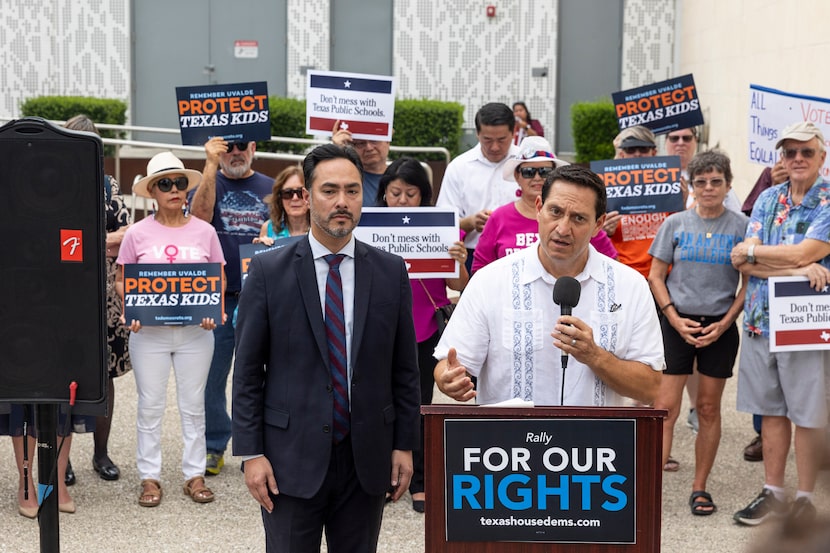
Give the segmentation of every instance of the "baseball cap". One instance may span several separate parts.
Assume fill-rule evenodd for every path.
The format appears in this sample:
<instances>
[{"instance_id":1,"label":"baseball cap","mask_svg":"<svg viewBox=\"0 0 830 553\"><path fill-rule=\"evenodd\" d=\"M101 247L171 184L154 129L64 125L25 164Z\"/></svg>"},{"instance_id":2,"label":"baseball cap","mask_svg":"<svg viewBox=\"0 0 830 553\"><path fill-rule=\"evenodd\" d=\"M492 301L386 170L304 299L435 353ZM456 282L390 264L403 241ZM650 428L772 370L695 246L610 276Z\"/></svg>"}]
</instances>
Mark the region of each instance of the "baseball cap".
<instances>
[{"instance_id":1,"label":"baseball cap","mask_svg":"<svg viewBox=\"0 0 830 553\"><path fill-rule=\"evenodd\" d=\"M817 136L820 142L824 143L824 138L820 129L812 122L802 121L791 125L785 128L780 138L776 144L776 149L780 148L785 140L793 140L803 142L808 141Z\"/></svg>"}]
</instances>

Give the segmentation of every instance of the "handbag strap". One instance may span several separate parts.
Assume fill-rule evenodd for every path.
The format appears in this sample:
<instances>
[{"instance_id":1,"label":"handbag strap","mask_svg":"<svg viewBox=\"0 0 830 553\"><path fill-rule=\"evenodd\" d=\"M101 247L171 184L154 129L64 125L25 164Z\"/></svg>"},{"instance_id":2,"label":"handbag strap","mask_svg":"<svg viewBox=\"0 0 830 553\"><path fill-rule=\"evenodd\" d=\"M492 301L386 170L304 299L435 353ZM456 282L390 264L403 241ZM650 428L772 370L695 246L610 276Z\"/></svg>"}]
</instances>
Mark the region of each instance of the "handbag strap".
<instances>
[{"instance_id":1,"label":"handbag strap","mask_svg":"<svg viewBox=\"0 0 830 553\"><path fill-rule=\"evenodd\" d=\"M433 306L435 310L439 309L432 297L424 283L422 279L417 279L423 288L429 300Z\"/></svg>"}]
</instances>

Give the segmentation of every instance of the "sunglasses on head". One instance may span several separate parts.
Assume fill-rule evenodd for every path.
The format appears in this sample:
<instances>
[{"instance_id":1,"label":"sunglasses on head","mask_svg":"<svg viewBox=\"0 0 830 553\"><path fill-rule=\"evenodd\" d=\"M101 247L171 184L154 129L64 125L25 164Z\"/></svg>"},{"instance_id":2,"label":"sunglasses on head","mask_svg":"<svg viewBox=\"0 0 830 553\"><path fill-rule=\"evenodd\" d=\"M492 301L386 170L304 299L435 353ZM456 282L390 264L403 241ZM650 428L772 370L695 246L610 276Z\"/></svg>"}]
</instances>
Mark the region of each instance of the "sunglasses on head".
<instances>
[{"instance_id":1,"label":"sunglasses on head","mask_svg":"<svg viewBox=\"0 0 830 553\"><path fill-rule=\"evenodd\" d=\"M162 192L170 192L174 185L178 191L185 191L187 188L190 180L184 176L179 177L173 178L164 177L155 182L154 186L155 186Z\"/></svg>"},{"instance_id":2,"label":"sunglasses on head","mask_svg":"<svg viewBox=\"0 0 830 553\"><path fill-rule=\"evenodd\" d=\"M247 150L249 142L237 141L239 142L229 142L227 145L227 153L232 153L235 147L239 152L243 152Z\"/></svg>"},{"instance_id":3,"label":"sunglasses on head","mask_svg":"<svg viewBox=\"0 0 830 553\"><path fill-rule=\"evenodd\" d=\"M288 201L292 199L295 195L298 199L302 199L304 190L303 188L297 188L295 189L283 189L280 191L280 195L283 200Z\"/></svg>"},{"instance_id":4,"label":"sunglasses on head","mask_svg":"<svg viewBox=\"0 0 830 553\"><path fill-rule=\"evenodd\" d=\"M544 179L555 170L551 167L522 167L518 169L518 173L525 179L532 179L537 174Z\"/></svg>"},{"instance_id":5,"label":"sunglasses on head","mask_svg":"<svg viewBox=\"0 0 830 553\"><path fill-rule=\"evenodd\" d=\"M782 151L784 159L795 159L799 152L804 159L809 159L813 158L816 154L816 149L812 148L808 148L791 148L785 149Z\"/></svg>"},{"instance_id":6,"label":"sunglasses on head","mask_svg":"<svg viewBox=\"0 0 830 553\"><path fill-rule=\"evenodd\" d=\"M688 135L668 135L667 140L672 143L676 143L682 140L682 141L686 143L690 143L695 137L694 135L690 134Z\"/></svg>"}]
</instances>

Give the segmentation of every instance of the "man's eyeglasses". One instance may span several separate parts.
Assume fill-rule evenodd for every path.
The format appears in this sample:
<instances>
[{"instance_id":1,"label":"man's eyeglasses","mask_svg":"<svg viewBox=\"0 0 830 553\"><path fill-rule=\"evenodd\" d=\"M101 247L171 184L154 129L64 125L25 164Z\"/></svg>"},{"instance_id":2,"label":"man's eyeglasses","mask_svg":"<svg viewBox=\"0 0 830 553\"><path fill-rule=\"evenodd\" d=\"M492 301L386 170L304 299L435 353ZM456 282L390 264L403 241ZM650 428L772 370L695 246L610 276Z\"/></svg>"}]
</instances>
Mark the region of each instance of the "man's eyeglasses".
<instances>
[{"instance_id":1,"label":"man's eyeglasses","mask_svg":"<svg viewBox=\"0 0 830 553\"><path fill-rule=\"evenodd\" d=\"M705 188L708 184L715 188L718 188L724 185L726 181L724 178L716 177L709 179L701 178L695 179L691 182L694 188Z\"/></svg>"},{"instance_id":2,"label":"man's eyeglasses","mask_svg":"<svg viewBox=\"0 0 830 553\"><path fill-rule=\"evenodd\" d=\"M810 159L814 157L817 153L816 149L812 148L808 148L791 148L783 150L783 154L784 158L790 160L795 159L799 152L804 159Z\"/></svg>"},{"instance_id":3,"label":"man's eyeglasses","mask_svg":"<svg viewBox=\"0 0 830 553\"><path fill-rule=\"evenodd\" d=\"M376 148L380 141L370 140L356 140L351 142L354 149L365 149L369 144Z\"/></svg>"},{"instance_id":4,"label":"man's eyeglasses","mask_svg":"<svg viewBox=\"0 0 830 553\"><path fill-rule=\"evenodd\" d=\"M281 189L280 194L281 198L286 201L290 201L295 195L298 199L302 199L304 190L303 188L297 188L295 189Z\"/></svg>"},{"instance_id":5,"label":"man's eyeglasses","mask_svg":"<svg viewBox=\"0 0 830 553\"><path fill-rule=\"evenodd\" d=\"M189 181L187 177L181 176L182 177L170 178L162 178L155 182L155 186L163 193L170 192L174 185L178 191L184 191L187 189Z\"/></svg>"},{"instance_id":6,"label":"man's eyeglasses","mask_svg":"<svg viewBox=\"0 0 830 553\"><path fill-rule=\"evenodd\" d=\"M518 169L518 173L525 179L532 179L537 174L543 179L553 172L553 167L522 167Z\"/></svg>"},{"instance_id":7,"label":"man's eyeglasses","mask_svg":"<svg viewBox=\"0 0 830 553\"><path fill-rule=\"evenodd\" d=\"M654 148L646 146L634 146L630 147L621 148L626 154L631 155L637 153L645 155L650 153Z\"/></svg>"},{"instance_id":8,"label":"man's eyeglasses","mask_svg":"<svg viewBox=\"0 0 830 553\"><path fill-rule=\"evenodd\" d=\"M239 142L229 142L227 145L227 153L232 153L235 148L242 153L248 149L249 142L237 141Z\"/></svg>"},{"instance_id":9,"label":"man's eyeglasses","mask_svg":"<svg viewBox=\"0 0 830 553\"><path fill-rule=\"evenodd\" d=\"M682 140L685 143L690 143L696 136L689 134L687 135L668 135L667 140L672 143L676 143Z\"/></svg>"}]
</instances>

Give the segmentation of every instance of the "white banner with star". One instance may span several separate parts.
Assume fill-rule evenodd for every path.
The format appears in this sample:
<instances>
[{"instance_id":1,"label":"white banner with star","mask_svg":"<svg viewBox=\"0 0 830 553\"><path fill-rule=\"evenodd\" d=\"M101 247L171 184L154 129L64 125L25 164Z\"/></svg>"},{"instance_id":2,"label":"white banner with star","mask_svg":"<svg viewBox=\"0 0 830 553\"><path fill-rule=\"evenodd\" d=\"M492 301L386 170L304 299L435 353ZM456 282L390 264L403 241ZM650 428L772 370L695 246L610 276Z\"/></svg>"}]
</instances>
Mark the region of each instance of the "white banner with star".
<instances>
[{"instance_id":1,"label":"white banner with star","mask_svg":"<svg viewBox=\"0 0 830 553\"><path fill-rule=\"evenodd\" d=\"M795 276L791 277L769 277L770 351L794 351L830 349L830 288L826 287L820 292L811 287L806 277Z\"/></svg>"},{"instance_id":2,"label":"white banner with star","mask_svg":"<svg viewBox=\"0 0 830 553\"><path fill-rule=\"evenodd\" d=\"M457 278L459 274L459 265L448 253L449 247L460 239L459 221L457 211L453 209L430 207L398 208L367 207L362 210L360 222L353 232L355 238L381 250L399 255L404 258L410 278Z\"/></svg>"},{"instance_id":3,"label":"white banner with star","mask_svg":"<svg viewBox=\"0 0 830 553\"><path fill-rule=\"evenodd\" d=\"M335 122L340 121L340 129L349 130L355 139L391 141L395 102L395 77L341 72L329 72L310 70L307 72L306 113L306 133L314 135L331 136Z\"/></svg>"}]
</instances>

